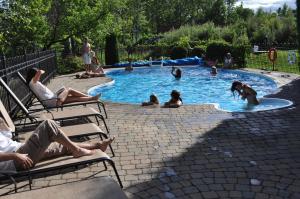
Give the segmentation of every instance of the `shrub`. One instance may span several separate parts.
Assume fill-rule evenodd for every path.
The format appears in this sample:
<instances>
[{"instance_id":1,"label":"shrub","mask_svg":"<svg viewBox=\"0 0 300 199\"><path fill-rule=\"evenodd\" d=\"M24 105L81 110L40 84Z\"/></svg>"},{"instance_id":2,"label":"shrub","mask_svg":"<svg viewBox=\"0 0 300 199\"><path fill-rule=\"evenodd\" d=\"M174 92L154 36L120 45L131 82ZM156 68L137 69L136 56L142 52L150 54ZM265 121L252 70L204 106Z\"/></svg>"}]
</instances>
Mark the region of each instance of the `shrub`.
<instances>
[{"instance_id":1,"label":"shrub","mask_svg":"<svg viewBox=\"0 0 300 199\"><path fill-rule=\"evenodd\" d=\"M151 51L148 57L152 57L154 59L160 58L161 56L168 57L170 56L172 47L167 45L161 45L157 46L153 46Z\"/></svg>"},{"instance_id":2,"label":"shrub","mask_svg":"<svg viewBox=\"0 0 300 199\"><path fill-rule=\"evenodd\" d=\"M72 73L76 72L81 71L84 69L83 66L83 62L81 57L71 56L67 56L66 58L58 60L58 73L61 74L65 74Z\"/></svg>"},{"instance_id":3,"label":"shrub","mask_svg":"<svg viewBox=\"0 0 300 199\"><path fill-rule=\"evenodd\" d=\"M116 35L114 34L110 34L106 37L105 52L105 59L106 65L112 65L119 62L118 50L117 46L117 42Z\"/></svg>"},{"instance_id":4,"label":"shrub","mask_svg":"<svg viewBox=\"0 0 300 199\"><path fill-rule=\"evenodd\" d=\"M238 67L245 67L246 65L246 60L245 62L246 58L248 52L249 54L251 47L250 45L235 45L237 46L232 46L231 51L231 52L233 59L234 65L236 65Z\"/></svg>"},{"instance_id":5,"label":"shrub","mask_svg":"<svg viewBox=\"0 0 300 199\"><path fill-rule=\"evenodd\" d=\"M188 52L186 48L184 47L176 46L178 47L174 47L171 51L171 56L170 54L171 59L177 59L184 58L186 57Z\"/></svg>"},{"instance_id":6,"label":"shrub","mask_svg":"<svg viewBox=\"0 0 300 199\"><path fill-rule=\"evenodd\" d=\"M189 53L189 56L192 57L196 56L201 57L202 57L202 56L205 52L205 50L204 49L199 47L197 47L193 48Z\"/></svg>"},{"instance_id":7,"label":"shrub","mask_svg":"<svg viewBox=\"0 0 300 199\"><path fill-rule=\"evenodd\" d=\"M224 57L227 52L230 52L230 46L227 42L221 41L211 41L207 46L206 53L206 57L207 59L214 60L218 59L219 61L223 60Z\"/></svg>"},{"instance_id":8,"label":"shrub","mask_svg":"<svg viewBox=\"0 0 300 199\"><path fill-rule=\"evenodd\" d=\"M177 41L176 45L182 47L190 49L188 48L190 48L189 41L190 43L190 38L187 36L182 36L184 37L180 37L178 43Z\"/></svg>"}]
</instances>

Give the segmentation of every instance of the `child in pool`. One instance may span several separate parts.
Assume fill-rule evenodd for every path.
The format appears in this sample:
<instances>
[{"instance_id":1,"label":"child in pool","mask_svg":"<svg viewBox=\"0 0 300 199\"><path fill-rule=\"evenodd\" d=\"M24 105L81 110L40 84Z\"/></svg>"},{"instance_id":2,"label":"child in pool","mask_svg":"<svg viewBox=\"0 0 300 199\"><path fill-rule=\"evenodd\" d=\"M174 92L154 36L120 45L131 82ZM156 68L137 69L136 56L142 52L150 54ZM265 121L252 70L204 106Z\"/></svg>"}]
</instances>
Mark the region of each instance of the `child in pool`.
<instances>
[{"instance_id":1,"label":"child in pool","mask_svg":"<svg viewBox=\"0 0 300 199\"><path fill-rule=\"evenodd\" d=\"M216 66L212 66L211 69L211 73L210 71L211 75L215 76L216 74L217 76L218 71L217 73L217 69Z\"/></svg>"},{"instance_id":2,"label":"child in pool","mask_svg":"<svg viewBox=\"0 0 300 199\"><path fill-rule=\"evenodd\" d=\"M176 67L172 67L171 73L178 81L181 77L182 73L181 69Z\"/></svg>"},{"instance_id":3,"label":"child in pool","mask_svg":"<svg viewBox=\"0 0 300 199\"><path fill-rule=\"evenodd\" d=\"M148 102L142 102L142 106L157 105L159 104L159 101L156 95L155 94L151 94L150 97L150 101Z\"/></svg>"},{"instance_id":4,"label":"child in pool","mask_svg":"<svg viewBox=\"0 0 300 199\"><path fill-rule=\"evenodd\" d=\"M232 84L231 89L232 92L236 91L241 95L243 100L247 99L248 103L249 104L256 105L260 104L259 103L256 97L257 96L257 92L252 88L246 84L241 83L243 82L238 81L234 81Z\"/></svg>"},{"instance_id":5,"label":"child in pool","mask_svg":"<svg viewBox=\"0 0 300 199\"><path fill-rule=\"evenodd\" d=\"M182 100L180 96L180 92L176 90L173 90L170 95L171 95L171 99L167 102L164 105L165 108L177 108L181 106L182 104Z\"/></svg>"}]
</instances>

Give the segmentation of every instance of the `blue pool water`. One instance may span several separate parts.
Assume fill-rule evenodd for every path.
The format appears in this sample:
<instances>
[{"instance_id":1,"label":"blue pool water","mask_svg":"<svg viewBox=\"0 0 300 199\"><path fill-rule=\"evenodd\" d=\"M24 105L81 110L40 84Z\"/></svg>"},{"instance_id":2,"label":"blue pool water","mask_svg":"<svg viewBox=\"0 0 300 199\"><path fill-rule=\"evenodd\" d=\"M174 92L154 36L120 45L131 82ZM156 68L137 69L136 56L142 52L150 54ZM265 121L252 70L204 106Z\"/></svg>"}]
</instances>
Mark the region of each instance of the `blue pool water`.
<instances>
[{"instance_id":1,"label":"blue pool water","mask_svg":"<svg viewBox=\"0 0 300 199\"><path fill-rule=\"evenodd\" d=\"M235 70L226 70L219 69L217 76L210 76L210 69L206 67L191 66L189 67L181 67L182 71L182 77L180 80L176 80L170 73L172 67L156 67L136 68L131 72L124 71L123 69L114 70L106 74L114 80L114 83L109 85L95 87L89 90L89 94L94 95L98 93L102 93L102 99L104 100L122 103L139 104L144 101L148 101L151 94L154 93L158 96L160 103L162 104L170 99L170 93L172 90L176 90L180 91L184 104L201 104L214 103L220 109L228 111L255 111L278 108L287 106L289 101L281 100L271 100L263 101L260 105L252 107L247 106L247 101L242 101L238 95L233 96L230 90L231 84L234 80L239 80L251 86L257 91L259 99L268 94L273 93L277 90L277 85L272 79L258 74L254 74L247 72Z\"/></svg>"}]
</instances>

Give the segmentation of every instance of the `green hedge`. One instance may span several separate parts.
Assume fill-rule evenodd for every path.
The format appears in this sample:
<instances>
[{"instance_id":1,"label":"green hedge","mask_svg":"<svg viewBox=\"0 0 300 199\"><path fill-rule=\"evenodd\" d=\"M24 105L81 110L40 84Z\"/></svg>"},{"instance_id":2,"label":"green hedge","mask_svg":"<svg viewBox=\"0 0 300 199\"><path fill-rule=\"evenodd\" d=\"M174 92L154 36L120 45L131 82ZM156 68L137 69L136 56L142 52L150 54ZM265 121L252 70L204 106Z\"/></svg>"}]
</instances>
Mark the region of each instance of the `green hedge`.
<instances>
[{"instance_id":1,"label":"green hedge","mask_svg":"<svg viewBox=\"0 0 300 199\"><path fill-rule=\"evenodd\" d=\"M189 57L191 57L198 56L199 58L203 56L204 53L205 55L205 50L202 48L198 47L194 47L190 52L189 50Z\"/></svg>"},{"instance_id":2,"label":"green hedge","mask_svg":"<svg viewBox=\"0 0 300 199\"><path fill-rule=\"evenodd\" d=\"M67 74L76 72L84 70L83 63L83 61L81 57L73 56L67 56L66 58L62 59L62 58L58 60L58 73L61 74Z\"/></svg>"},{"instance_id":3,"label":"green hedge","mask_svg":"<svg viewBox=\"0 0 300 199\"><path fill-rule=\"evenodd\" d=\"M222 61L224 57L227 52L230 52L231 45L226 42L222 41L212 41L208 43L206 50L206 59L212 60L216 60L216 59L220 61L221 59Z\"/></svg>"},{"instance_id":4,"label":"green hedge","mask_svg":"<svg viewBox=\"0 0 300 199\"><path fill-rule=\"evenodd\" d=\"M119 58L118 51L116 35L114 34L110 34L106 36L105 51L105 61L106 65L112 65L119 62Z\"/></svg>"},{"instance_id":5,"label":"green hedge","mask_svg":"<svg viewBox=\"0 0 300 199\"><path fill-rule=\"evenodd\" d=\"M173 47L171 51L170 57L172 58L170 59L179 59L187 57L188 52L187 48L179 46L175 46L177 47Z\"/></svg>"},{"instance_id":6,"label":"green hedge","mask_svg":"<svg viewBox=\"0 0 300 199\"><path fill-rule=\"evenodd\" d=\"M233 45L226 43L228 42L220 41L211 41L207 46L206 55L206 59L214 60L218 59L219 63L223 63L225 54L229 52L230 52L233 58L234 64L235 66L240 67L245 67L246 63L246 57L249 52L251 47L248 45L247 44L243 45Z\"/></svg>"}]
</instances>

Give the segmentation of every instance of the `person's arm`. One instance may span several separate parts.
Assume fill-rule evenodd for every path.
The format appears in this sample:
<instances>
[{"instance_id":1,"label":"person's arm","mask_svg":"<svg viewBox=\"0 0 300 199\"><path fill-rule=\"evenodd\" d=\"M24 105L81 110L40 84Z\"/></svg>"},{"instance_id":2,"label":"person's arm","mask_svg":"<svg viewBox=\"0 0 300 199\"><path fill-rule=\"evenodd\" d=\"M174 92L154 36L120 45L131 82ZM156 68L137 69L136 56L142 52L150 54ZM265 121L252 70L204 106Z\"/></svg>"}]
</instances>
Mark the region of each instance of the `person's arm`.
<instances>
[{"instance_id":1,"label":"person's arm","mask_svg":"<svg viewBox=\"0 0 300 199\"><path fill-rule=\"evenodd\" d=\"M13 153L6 153L0 152L0 161L7 161L12 160L19 164L20 165L22 165L24 169L28 169L34 166L33 161L29 158L27 154Z\"/></svg>"},{"instance_id":2,"label":"person's arm","mask_svg":"<svg viewBox=\"0 0 300 199\"><path fill-rule=\"evenodd\" d=\"M176 76L176 73L174 73L175 69L175 67L172 67L171 74L174 76Z\"/></svg>"},{"instance_id":3,"label":"person's arm","mask_svg":"<svg viewBox=\"0 0 300 199\"><path fill-rule=\"evenodd\" d=\"M46 71L42 70L38 70L34 77L32 78L33 82L34 83L35 83L40 80L41 75Z\"/></svg>"}]
</instances>

